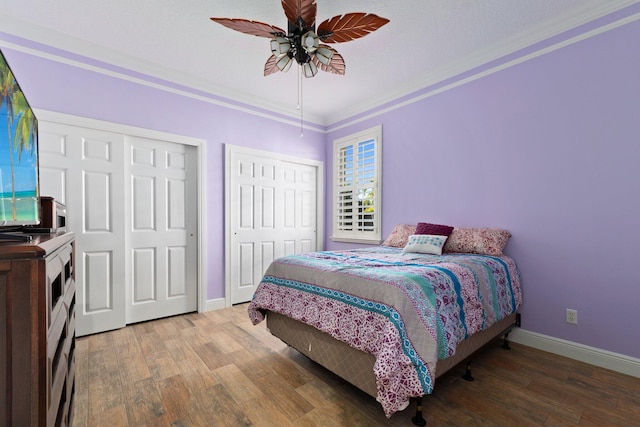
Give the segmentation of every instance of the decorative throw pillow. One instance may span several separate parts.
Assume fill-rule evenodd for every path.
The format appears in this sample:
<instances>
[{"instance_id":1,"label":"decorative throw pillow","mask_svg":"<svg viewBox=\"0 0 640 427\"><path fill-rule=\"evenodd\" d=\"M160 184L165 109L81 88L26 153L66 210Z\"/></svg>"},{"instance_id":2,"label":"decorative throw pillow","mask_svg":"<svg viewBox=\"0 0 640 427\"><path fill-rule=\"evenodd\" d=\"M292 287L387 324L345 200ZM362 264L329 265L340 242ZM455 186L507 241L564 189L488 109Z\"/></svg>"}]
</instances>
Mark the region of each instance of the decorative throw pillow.
<instances>
[{"instance_id":1,"label":"decorative throw pillow","mask_svg":"<svg viewBox=\"0 0 640 427\"><path fill-rule=\"evenodd\" d=\"M394 227L391 233L387 238L382 244L383 246L398 247L404 247L408 240L409 236L415 234L415 225L399 224Z\"/></svg>"},{"instance_id":2,"label":"decorative throw pillow","mask_svg":"<svg viewBox=\"0 0 640 427\"><path fill-rule=\"evenodd\" d=\"M410 252L441 255L443 247L447 239L447 236L439 235L418 234L410 236L406 245L403 250L404 253Z\"/></svg>"},{"instance_id":3,"label":"decorative throw pillow","mask_svg":"<svg viewBox=\"0 0 640 427\"><path fill-rule=\"evenodd\" d=\"M421 222L419 222L416 227L416 231L415 234L421 234L438 235L449 236L455 227L444 225L436 224Z\"/></svg>"},{"instance_id":4,"label":"decorative throw pillow","mask_svg":"<svg viewBox=\"0 0 640 427\"><path fill-rule=\"evenodd\" d=\"M487 255L502 255L503 250L511 236L510 232L504 229L486 228L461 228L455 227L445 244L443 252L473 253Z\"/></svg>"}]
</instances>

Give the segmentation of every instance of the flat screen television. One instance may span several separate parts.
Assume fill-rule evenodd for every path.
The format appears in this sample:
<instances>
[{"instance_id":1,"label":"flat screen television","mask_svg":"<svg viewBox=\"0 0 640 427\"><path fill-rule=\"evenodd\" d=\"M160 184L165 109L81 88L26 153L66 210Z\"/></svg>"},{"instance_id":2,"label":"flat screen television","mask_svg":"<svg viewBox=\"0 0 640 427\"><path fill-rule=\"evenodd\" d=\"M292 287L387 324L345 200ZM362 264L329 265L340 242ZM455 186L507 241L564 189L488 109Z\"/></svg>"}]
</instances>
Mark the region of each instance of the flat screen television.
<instances>
[{"instance_id":1,"label":"flat screen television","mask_svg":"<svg viewBox=\"0 0 640 427\"><path fill-rule=\"evenodd\" d=\"M27 225L38 225L40 221L39 190L38 159L38 123L36 117L18 83L1 50L0 52L0 157L0 233L14 230L18 230Z\"/></svg>"}]
</instances>

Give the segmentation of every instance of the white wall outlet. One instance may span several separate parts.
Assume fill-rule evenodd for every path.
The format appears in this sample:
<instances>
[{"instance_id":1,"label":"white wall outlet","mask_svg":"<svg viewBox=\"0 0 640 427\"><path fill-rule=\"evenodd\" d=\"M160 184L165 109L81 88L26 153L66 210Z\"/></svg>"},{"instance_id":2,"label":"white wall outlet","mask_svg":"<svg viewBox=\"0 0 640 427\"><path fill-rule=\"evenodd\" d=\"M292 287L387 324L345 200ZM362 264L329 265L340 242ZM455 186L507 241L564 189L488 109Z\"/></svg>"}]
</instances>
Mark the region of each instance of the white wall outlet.
<instances>
[{"instance_id":1,"label":"white wall outlet","mask_svg":"<svg viewBox=\"0 0 640 427\"><path fill-rule=\"evenodd\" d=\"M567 323L576 324L578 323L578 315L577 310L567 308L566 311L566 321Z\"/></svg>"}]
</instances>

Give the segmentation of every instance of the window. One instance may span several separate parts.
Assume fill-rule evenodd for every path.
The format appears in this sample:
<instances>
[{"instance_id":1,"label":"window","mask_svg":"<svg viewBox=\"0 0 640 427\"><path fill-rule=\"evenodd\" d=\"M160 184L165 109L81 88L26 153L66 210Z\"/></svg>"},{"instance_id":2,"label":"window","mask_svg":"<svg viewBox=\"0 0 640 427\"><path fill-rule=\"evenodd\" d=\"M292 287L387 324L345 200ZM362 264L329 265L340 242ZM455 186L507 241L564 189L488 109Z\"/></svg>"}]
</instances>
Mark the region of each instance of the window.
<instances>
[{"instance_id":1,"label":"window","mask_svg":"<svg viewBox=\"0 0 640 427\"><path fill-rule=\"evenodd\" d=\"M382 131L381 125L334 141L333 152L333 233L331 239L336 241L379 244L381 240L381 173Z\"/></svg>"}]
</instances>

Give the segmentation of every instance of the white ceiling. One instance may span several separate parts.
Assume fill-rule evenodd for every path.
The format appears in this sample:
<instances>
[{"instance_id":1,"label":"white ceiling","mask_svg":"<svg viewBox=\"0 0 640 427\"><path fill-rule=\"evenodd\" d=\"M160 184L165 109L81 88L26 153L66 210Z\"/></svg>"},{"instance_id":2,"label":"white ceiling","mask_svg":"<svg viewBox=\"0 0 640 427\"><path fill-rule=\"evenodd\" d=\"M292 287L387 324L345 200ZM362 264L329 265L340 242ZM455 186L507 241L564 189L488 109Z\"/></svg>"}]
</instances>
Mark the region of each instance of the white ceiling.
<instances>
[{"instance_id":1,"label":"white ceiling","mask_svg":"<svg viewBox=\"0 0 640 427\"><path fill-rule=\"evenodd\" d=\"M181 84L292 116L296 116L297 90L297 73L294 67L288 72L263 77L264 64L270 55L268 39L239 33L210 21L209 17L243 18L267 23L286 29L287 24L280 0L21 0L4 2L0 16L0 30L9 33ZM361 39L333 45L343 56L347 66L345 77L319 72L313 79L304 79L303 91L305 117L319 124L329 124L434 83L631 4L638 0L410 0L388 1L358 0L317 0L317 22L350 12L373 13L391 20L389 24Z\"/></svg>"}]
</instances>

